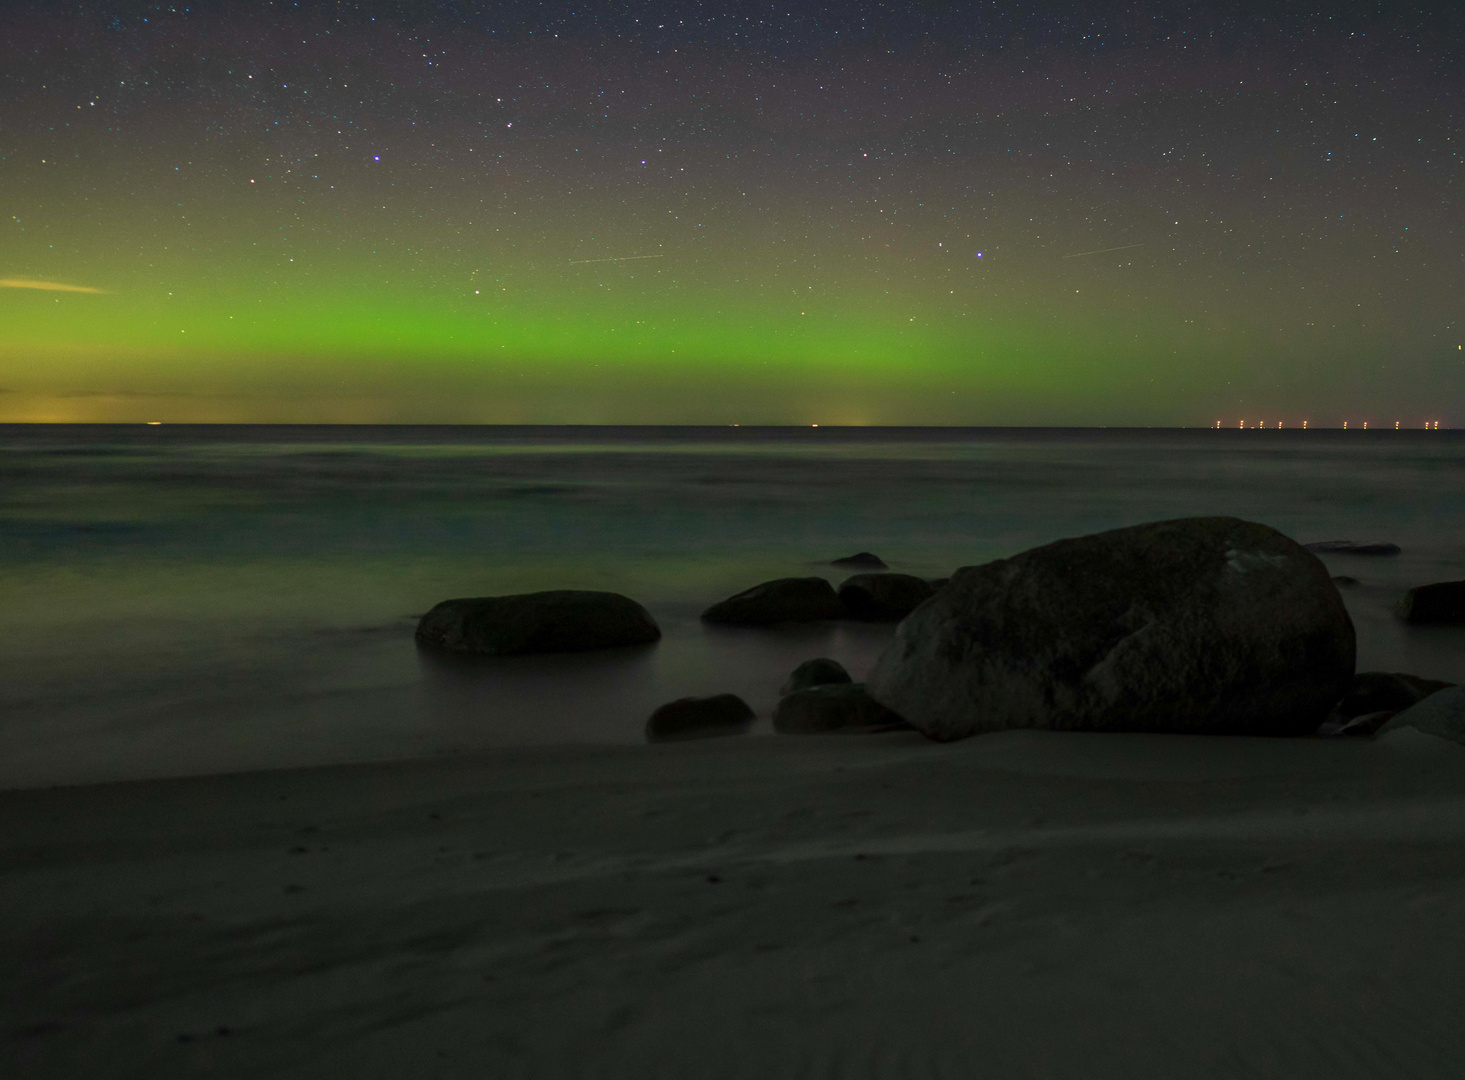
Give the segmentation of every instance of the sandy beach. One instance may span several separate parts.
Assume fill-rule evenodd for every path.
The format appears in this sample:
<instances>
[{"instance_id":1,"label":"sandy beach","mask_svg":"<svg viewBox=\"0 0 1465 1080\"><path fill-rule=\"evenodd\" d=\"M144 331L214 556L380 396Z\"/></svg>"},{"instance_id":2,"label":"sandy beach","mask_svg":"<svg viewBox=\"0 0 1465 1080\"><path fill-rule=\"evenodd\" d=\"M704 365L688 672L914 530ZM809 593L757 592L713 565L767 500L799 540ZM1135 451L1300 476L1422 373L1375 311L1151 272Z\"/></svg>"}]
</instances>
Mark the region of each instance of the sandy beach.
<instances>
[{"instance_id":1,"label":"sandy beach","mask_svg":"<svg viewBox=\"0 0 1465 1080\"><path fill-rule=\"evenodd\" d=\"M279 1076L284 1077L1450 1077L1465 1059L1465 748L1407 729L1372 741L1008 732L941 746L912 735L735 738L659 746L518 750L454 760L326 768L1 793L5 1075L31 1077Z\"/></svg>"}]
</instances>

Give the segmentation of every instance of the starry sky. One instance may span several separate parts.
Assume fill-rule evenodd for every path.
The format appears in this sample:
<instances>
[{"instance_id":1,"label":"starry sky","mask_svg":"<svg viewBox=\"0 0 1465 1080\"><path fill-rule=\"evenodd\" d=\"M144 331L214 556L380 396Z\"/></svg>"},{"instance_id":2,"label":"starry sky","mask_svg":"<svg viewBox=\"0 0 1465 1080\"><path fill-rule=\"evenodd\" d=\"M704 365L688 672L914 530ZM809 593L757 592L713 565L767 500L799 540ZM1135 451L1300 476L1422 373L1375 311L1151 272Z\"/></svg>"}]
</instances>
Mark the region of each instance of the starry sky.
<instances>
[{"instance_id":1,"label":"starry sky","mask_svg":"<svg viewBox=\"0 0 1465 1080\"><path fill-rule=\"evenodd\" d=\"M1465 218L1465 9L1455 3L899 3L498 2L101 3L7 3L0 64L0 421L1092 425L1465 424Z\"/></svg>"}]
</instances>

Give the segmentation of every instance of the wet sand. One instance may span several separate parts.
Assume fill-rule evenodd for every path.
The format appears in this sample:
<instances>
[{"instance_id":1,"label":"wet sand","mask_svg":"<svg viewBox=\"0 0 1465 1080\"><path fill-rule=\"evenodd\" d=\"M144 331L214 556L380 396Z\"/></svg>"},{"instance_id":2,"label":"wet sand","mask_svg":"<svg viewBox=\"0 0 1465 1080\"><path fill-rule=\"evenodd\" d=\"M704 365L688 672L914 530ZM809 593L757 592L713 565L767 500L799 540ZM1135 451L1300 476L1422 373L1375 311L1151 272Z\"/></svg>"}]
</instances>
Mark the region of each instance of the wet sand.
<instances>
[{"instance_id":1,"label":"wet sand","mask_svg":"<svg viewBox=\"0 0 1465 1080\"><path fill-rule=\"evenodd\" d=\"M1312 1077L1455 1077L1465 1057L1465 747L1404 730L1377 740L1263 739L1013 732L937 746L911 734L729 739L658 746L515 750L449 760L272 772L0 793L0 963L5 1047L0 1074L27 1077Z\"/></svg>"}]
</instances>

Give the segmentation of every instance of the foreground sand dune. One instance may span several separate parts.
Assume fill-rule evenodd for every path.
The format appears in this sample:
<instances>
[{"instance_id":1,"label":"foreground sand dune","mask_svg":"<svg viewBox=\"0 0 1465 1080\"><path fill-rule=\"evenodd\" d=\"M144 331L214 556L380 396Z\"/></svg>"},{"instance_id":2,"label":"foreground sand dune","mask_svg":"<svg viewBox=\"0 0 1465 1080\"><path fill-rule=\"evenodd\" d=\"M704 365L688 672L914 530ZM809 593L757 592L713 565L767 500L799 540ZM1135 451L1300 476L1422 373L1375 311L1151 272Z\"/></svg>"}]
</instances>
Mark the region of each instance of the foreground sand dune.
<instances>
[{"instance_id":1,"label":"foreground sand dune","mask_svg":"<svg viewBox=\"0 0 1465 1080\"><path fill-rule=\"evenodd\" d=\"M1458 1077L1465 1062L1465 748L1408 730L1372 742L1012 732L938 746L911 735L731 739L665 746L522 751L451 761L347 767L0 794L0 904L5 1076L50 1077L280 1076L285 1077Z\"/></svg>"}]
</instances>

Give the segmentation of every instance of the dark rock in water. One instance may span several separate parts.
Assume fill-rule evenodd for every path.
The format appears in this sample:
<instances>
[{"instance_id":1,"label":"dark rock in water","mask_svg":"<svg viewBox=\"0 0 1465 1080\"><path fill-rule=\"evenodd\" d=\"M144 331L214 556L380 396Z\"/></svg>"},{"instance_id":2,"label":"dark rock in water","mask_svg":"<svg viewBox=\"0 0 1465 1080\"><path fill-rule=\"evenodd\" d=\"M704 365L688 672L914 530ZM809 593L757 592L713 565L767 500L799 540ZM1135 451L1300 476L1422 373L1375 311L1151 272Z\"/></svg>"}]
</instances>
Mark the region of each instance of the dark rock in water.
<instances>
[{"instance_id":1,"label":"dark rock in water","mask_svg":"<svg viewBox=\"0 0 1465 1080\"><path fill-rule=\"evenodd\" d=\"M1395 714L1410 707L1439 690L1448 688L1456 684L1400 673L1367 672L1356 674L1351 687L1316 733L1326 736L1372 736Z\"/></svg>"},{"instance_id":2,"label":"dark rock in water","mask_svg":"<svg viewBox=\"0 0 1465 1080\"><path fill-rule=\"evenodd\" d=\"M815 658L799 664L780 688L779 693L783 695L820 685L849 684L852 680L846 669L836 661L828 658Z\"/></svg>"},{"instance_id":3,"label":"dark rock in water","mask_svg":"<svg viewBox=\"0 0 1465 1080\"><path fill-rule=\"evenodd\" d=\"M1360 580L1352 576L1342 575L1332 576L1331 580L1337 587L1354 587L1360 584Z\"/></svg>"},{"instance_id":4,"label":"dark rock in water","mask_svg":"<svg viewBox=\"0 0 1465 1080\"><path fill-rule=\"evenodd\" d=\"M1010 728L1292 735L1312 734L1349 687L1355 660L1355 633L1347 612L1321 561L1275 529L1233 518L1211 517L1152 523L1054 543L1005 560L958 570L948 586L901 623L869 680L869 693L928 736L943 740Z\"/></svg>"},{"instance_id":5,"label":"dark rock in water","mask_svg":"<svg viewBox=\"0 0 1465 1080\"><path fill-rule=\"evenodd\" d=\"M863 684L851 683L818 686L793 692L782 698L776 707L773 716L773 727L781 734L805 734L835 732L856 732L867 733L903 729L909 726L896 714L869 696Z\"/></svg>"},{"instance_id":6,"label":"dark rock in water","mask_svg":"<svg viewBox=\"0 0 1465 1080\"><path fill-rule=\"evenodd\" d=\"M911 575L892 573L870 573L854 575L841 584L837 594L846 612L852 618L868 621L885 622L898 622L933 594L933 590L926 580Z\"/></svg>"},{"instance_id":7,"label":"dark rock in water","mask_svg":"<svg viewBox=\"0 0 1465 1080\"><path fill-rule=\"evenodd\" d=\"M1407 622L1414 624L1458 625L1465 624L1465 581L1450 581L1421 586L1409 589L1399 607L1399 614Z\"/></svg>"},{"instance_id":8,"label":"dark rock in water","mask_svg":"<svg viewBox=\"0 0 1465 1080\"><path fill-rule=\"evenodd\" d=\"M651 742L671 741L738 734L746 730L756 717L753 711L739 696L728 693L703 698L689 697L675 700L658 707L648 719L645 731L646 739Z\"/></svg>"},{"instance_id":9,"label":"dark rock in water","mask_svg":"<svg viewBox=\"0 0 1465 1080\"><path fill-rule=\"evenodd\" d=\"M928 579L928 583L933 593L941 590L950 582L950 578L937 578L935 579Z\"/></svg>"},{"instance_id":10,"label":"dark rock in water","mask_svg":"<svg viewBox=\"0 0 1465 1080\"><path fill-rule=\"evenodd\" d=\"M1465 687L1455 686L1438 691L1412 706L1394 715L1378 732L1382 734L1408 727L1465 745Z\"/></svg>"},{"instance_id":11,"label":"dark rock in water","mask_svg":"<svg viewBox=\"0 0 1465 1080\"><path fill-rule=\"evenodd\" d=\"M1389 542L1375 541L1334 540L1310 543L1303 546L1309 551L1321 554L1339 554L1381 556L1394 556L1400 554L1401 548L1397 545Z\"/></svg>"},{"instance_id":12,"label":"dark rock in water","mask_svg":"<svg viewBox=\"0 0 1465 1080\"><path fill-rule=\"evenodd\" d=\"M662 636L659 627L646 609L627 597L607 592L561 590L505 596L446 600L433 607L419 622L415 637L421 645L458 652L500 656L553 652L585 651L655 642Z\"/></svg>"},{"instance_id":13,"label":"dark rock in water","mask_svg":"<svg viewBox=\"0 0 1465 1080\"><path fill-rule=\"evenodd\" d=\"M1341 737L1371 737L1377 733L1384 724L1396 714L1393 710L1382 710L1356 716L1346 721L1330 733Z\"/></svg>"},{"instance_id":14,"label":"dark rock in water","mask_svg":"<svg viewBox=\"0 0 1465 1080\"><path fill-rule=\"evenodd\" d=\"M879 557L869 552L860 552L854 555L836 559L831 561L830 565L838 567L879 570L887 568L887 564Z\"/></svg>"},{"instance_id":15,"label":"dark rock in water","mask_svg":"<svg viewBox=\"0 0 1465 1080\"><path fill-rule=\"evenodd\" d=\"M1403 673L1375 672L1356 673L1348 691L1333 709L1333 717L1340 721L1346 721L1367 714L1382 711L1395 712L1408 708L1434 693L1456 684L1443 681L1427 679Z\"/></svg>"},{"instance_id":16,"label":"dark rock in water","mask_svg":"<svg viewBox=\"0 0 1465 1080\"><path fill-rule=\"evenodd\" d=\"M829 581L818 577L778 579L763 583L718 603L704 611L701 618L708 622L741 625L760 626L786 622L805 622L839 618L844 613L838 597Z\"/></svg>"}]
</instances>

